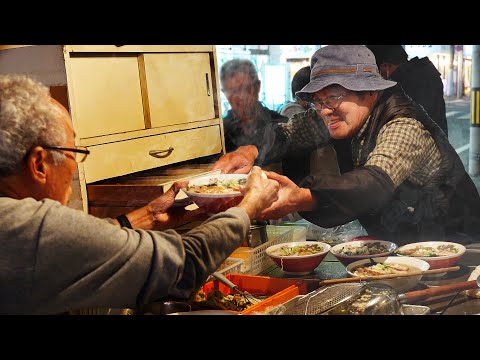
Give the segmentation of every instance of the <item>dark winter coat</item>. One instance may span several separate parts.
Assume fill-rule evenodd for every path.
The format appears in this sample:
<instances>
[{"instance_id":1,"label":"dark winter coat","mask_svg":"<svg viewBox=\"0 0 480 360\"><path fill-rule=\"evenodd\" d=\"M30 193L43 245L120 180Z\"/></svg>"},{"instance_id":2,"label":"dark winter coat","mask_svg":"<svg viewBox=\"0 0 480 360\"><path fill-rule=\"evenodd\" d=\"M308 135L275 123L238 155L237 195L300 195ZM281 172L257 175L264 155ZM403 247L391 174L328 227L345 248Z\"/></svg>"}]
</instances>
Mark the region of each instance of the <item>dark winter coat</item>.
<instances>
[{"instance_id":1,"label":"dark winter coat","mask_svg":"<svg viewBox=\"0 0 480 360\"><path fill-rule=\"evenodd\" d=\"M448 130L446 114L446 107L444 98L443 85L440 75L437 69L428 57L421 58L415 57L410 60L400 65L391 75L390 80L395 81L401 85L408 96L409 96L417 103L423 106L434 122L436 122L448 137Z\"/></svg>"}]
</instances>

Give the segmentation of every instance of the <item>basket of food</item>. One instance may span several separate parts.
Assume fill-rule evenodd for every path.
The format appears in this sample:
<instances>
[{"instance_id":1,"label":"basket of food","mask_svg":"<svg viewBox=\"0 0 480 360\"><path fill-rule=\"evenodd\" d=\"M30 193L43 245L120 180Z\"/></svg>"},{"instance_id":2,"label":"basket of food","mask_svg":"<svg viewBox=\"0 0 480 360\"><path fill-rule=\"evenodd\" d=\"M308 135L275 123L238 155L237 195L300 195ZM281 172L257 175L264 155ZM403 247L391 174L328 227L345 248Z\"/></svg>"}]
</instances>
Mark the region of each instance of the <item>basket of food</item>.
<instances>
[{"instance_id":1,"label":"basket of food","mask_svg":"<svg viewBox=\"0 0 480 360\"><path fill-rule=\"evenodd\" d=\"M249 314L261 313L268 308L281 304L291 299L296 296L307 293L307 287L304 282L296 280L239 274L229 274L225 277L235 284L239 290L250 293L249 295L259 299L261 301L251 303L222 282L216 280L205 283L193 297L189 300L193 310L216 309L236 311L244 315Z\"/></svg>"}]
</instances>

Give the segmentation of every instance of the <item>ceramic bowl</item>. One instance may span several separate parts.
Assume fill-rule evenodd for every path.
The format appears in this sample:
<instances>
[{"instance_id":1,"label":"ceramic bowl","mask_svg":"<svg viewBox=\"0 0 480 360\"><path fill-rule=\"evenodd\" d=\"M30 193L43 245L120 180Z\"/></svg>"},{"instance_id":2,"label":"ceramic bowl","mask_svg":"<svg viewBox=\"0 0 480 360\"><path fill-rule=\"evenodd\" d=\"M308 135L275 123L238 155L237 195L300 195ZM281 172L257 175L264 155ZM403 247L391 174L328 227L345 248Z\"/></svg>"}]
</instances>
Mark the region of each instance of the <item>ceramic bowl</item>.
<instances>
[{"instance_id":1,"label":"ceramic bowl","mask_svg":"<svg viewBox=\"0 0 480 360\"><path fill-rule=\"evenodd\" d=\"M314 241L300 241L298 242L291 242L278 244L271 246L266 249L266 253L277 265L281 269L287 274L304 275L313 272L318 265L323 261L330 249L330 245L322 242ZM305 251L312 252L311 254L301 255L297 255Z\"/></svg>"},{"instance_id":2,"label":"ceramic bowl","mask_svg":"<svg viewBox=\"0 0 480 360\"><path fill-rule=\"evenodd\" d=\"M436 241L428 241L424 242L418 242L405 245L396 249L395 254L399 256L405 256L414 257L425 261L429 263L430 269L434 269L454 266L464 254L466 250L465 246L454 242Z\"/></svg>"},{"instance_id":3,"label":"ceramic bowl","mask_svg":"<svg viewBox=\"0 0 480 360\"><path fill-rule=\"evenodd\" d=\"M330 251L340 262L346 266L351 263L356 261L373 257L379 257L391 255L397 248L396 244L388 241L378 240L370 240L354 240L338 244L332 247Z\"/></svg>"},{"instance_id":4,"label":"ceramic bowl","mask_svg":"<svg viewBox=\"0 0 480 360\"><path fill-rule=\"evenodd\" d=\"M187 187L182 189L187 195L199 208L203 208L208 214L215 214L226 210L239 204L243 198L243 196L239 188L245 184L248 175L244 174L221 174L217 175L210 175L189 180ZM235 186L233 189L225 184L232 184ZM221 183L221 187L217 185Z\"/></svg>"},{"instance_id":5,"label":"ceramic bowl","mask_svg":"<svg viewBox=\"0 0 480 360\"><path fill-rule=\"evenodd\" d=\"M417 258L396 256L390 256L386 257L376 257L372 258L373 262L383 265L383 264L391 266L397 264L403 266L404 265L408 267L408 271L424 271L429 270L430 266L427 262ZM389 285L396 289L400 293L409 291L417 285L421 279L423 275L420 274L406 277L402 277L390 279L372 280L373 281ZM362 276L355 274L356 270L362 267L368 267L371 263L370 259L363 259L349 264L346 268L348 274L353 277ZM388 267L385 271L385 275L388 275ZM404 271L400 271L401 274Z\"/></svg>"}]
</instances>

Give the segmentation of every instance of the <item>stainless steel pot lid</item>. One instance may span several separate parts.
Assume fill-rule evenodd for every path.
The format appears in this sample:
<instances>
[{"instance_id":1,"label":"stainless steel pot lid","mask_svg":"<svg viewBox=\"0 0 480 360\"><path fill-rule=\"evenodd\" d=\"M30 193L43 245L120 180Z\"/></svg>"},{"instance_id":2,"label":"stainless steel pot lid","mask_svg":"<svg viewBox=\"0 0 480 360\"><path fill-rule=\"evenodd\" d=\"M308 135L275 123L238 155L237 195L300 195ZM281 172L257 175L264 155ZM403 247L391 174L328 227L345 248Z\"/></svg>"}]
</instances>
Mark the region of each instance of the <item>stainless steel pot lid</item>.
<instances>
[{"instance_id":1,"label":"stainless steel pot lid","mask_svg":"<svg viewBox=\"0 0 480 360\"><path fill-rule=\"evenodd\" d=\"M199 310L197 311L182 312L178 312L167 314L170 315L241 315L237 312L225 310Z\"/></svg>"}]
</instances>

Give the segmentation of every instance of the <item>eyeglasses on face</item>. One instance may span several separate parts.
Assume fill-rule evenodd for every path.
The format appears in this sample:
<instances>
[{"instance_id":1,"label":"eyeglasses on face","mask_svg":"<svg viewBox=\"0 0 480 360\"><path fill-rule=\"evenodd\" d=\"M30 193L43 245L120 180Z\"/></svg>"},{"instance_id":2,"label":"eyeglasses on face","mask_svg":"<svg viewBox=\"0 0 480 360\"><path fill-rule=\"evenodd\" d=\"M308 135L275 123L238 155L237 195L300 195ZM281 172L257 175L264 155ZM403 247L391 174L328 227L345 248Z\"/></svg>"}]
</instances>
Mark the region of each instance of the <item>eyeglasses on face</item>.
<instances>
[{"instance_id":1,"label":"eyeglasses on face","mask_svg":"<svg viewBox=\"0 0 480 360\"><path fill-rule=\"evenodd\" d=\"M336 109L341 103L343 98L346 94L342 94L340 95L327 97L325 100L313 99L311 103L310 102L310 107L315 109L322 110L323 106L324 106L332 110Z\"/></svg>"},{"instance_id":2,"label":"eyeglasses on face","mask_svg":"<svg viewBox=\"0 0 480 360\"><path fill-rule=\"evenodd\" d=\"M221 91L228 97L235 96L239 96L252 93L254 86L251 84L247 84L236 88L227 89L229 88L222 88Z\"/></svg>"},{"instance_id":3,"label":"eyeglasses on face","mask_svg":"<svg viewBox=\"0 0 480 360\"><path fill-rule=\"evenodd\" d=\"M84 162L87 156L91 152L85 147L79 146L75 148L58 147L54 146L41 146L45 149L63 151L69 151L73 152L75 157L75 161L78 163Z\"/></svg>"}]
</instances>

